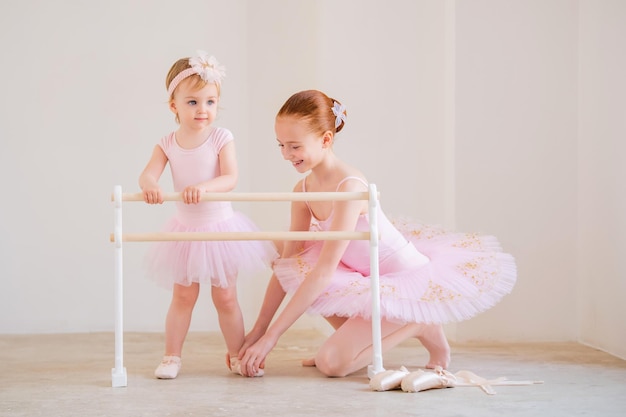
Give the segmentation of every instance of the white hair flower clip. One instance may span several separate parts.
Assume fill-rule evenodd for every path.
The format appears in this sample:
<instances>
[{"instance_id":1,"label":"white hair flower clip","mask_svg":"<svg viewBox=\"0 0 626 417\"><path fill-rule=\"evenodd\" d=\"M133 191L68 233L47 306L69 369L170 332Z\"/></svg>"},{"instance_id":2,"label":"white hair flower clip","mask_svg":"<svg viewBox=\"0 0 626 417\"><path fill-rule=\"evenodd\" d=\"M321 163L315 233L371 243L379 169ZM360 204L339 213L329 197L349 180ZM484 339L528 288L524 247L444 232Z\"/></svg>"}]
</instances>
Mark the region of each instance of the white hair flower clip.
<instances>
[{"instance_id":1,"label":"white hair flower clip","mask_svg":"<svg viewBox=\"0 0 626 417\"><path fill-rule=\"evenodd\" d=\"M225 71L225 67L219 64L215 57L208 55L205 51L197 50L197 56L189 58L189 63L190 67L180 72L170 83L168 87L168 95L172 95L177 86L185 79L190 76L196 74L200 76L205 82L220 85L223 78L226 76Z\"/></svg>"},{"instance_id":2,"label":"white hair flower clip","mask_svg":"<svg viewBox=\"0 0 626 417\"><path fill-rule=\"evenodd\" d=\"M345 123L347 118L345 111L346 110L344 105L335 101L334 100L334 104L332 108L331 108L333 113L335 116L335 128L339 127L343 121L344 124Z\"/></svg>"},{"instance_id":3,"label":"white hair flower clip","mask_svg":"<svg viewBox=\"0 0 626 417\"><path fill-rule=\"evenodd\" d=\"M197 56L189 58L189 63L191 67L202 79L208 83L215 83L220 84L223 77L225 77L225 67L219 64L214 56L209 56L205 51L197 50Z\"/></svg>"}]
</instances>

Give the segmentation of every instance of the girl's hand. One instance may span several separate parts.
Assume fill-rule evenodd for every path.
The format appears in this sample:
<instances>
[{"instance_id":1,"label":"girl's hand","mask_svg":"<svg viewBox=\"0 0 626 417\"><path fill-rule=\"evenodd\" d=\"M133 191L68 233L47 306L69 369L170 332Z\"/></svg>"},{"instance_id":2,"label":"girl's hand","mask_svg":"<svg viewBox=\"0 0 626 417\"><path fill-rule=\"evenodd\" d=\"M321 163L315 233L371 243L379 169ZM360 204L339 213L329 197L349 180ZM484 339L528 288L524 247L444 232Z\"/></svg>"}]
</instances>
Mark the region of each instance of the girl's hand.
<instances>
[{"instance_id":1,"label":"girl's hand","mask_svg":"<svg viewBox=\"0 0 626 417\"><path fill-rule=\"evenodd\" d=\"M143 197L144 202L151 204L163 204L163 194L161 189L158 185L151 187L144 187L142 191Z\"/></svg>"},{"instance_id":2,"label":"girl's hand","mask_svg":"<svg viewBox=\"0 0 626 417\"><path fill-rule=\"evenodd\" d=\"M197 204L200 200L201 196L204 191L196 186L189 186L184 189L182 193L183 201L186 204Z\"/></svg>"},{"instance_id":3,"label":"girl's hand","mask_svg":"<svg viewBox=\"0 0 626 417\"><path fill-rule=\"evenodd\" d=\"M241 361L241 371L244 376L253 376L257 374L259 369L264 369L266 357L276 344L276 340L272 338L267 334L266 334L246 350Z\"/></svg>"},{"instance_id":4,"label":"girl's hand","mask_svg":"<svg viewBox=\"0 0 626 417\"><path fill-rule=\"evenodd\" d=\"M243 345L239 351L238 358L241 360L244 356L245 352L248 348L254 344L264 335L264 331L260 330L257 330L253 328L245 337Z\"/></svg>"}]
</instances>

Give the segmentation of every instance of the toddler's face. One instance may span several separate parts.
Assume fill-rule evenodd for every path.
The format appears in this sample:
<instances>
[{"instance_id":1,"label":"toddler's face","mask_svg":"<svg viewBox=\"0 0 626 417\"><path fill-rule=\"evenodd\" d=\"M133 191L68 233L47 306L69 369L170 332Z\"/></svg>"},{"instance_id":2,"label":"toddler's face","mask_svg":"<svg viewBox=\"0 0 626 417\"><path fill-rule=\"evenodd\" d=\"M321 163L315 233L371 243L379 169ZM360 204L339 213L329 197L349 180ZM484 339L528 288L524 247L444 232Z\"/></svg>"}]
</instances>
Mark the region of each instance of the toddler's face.
<instances>
[{"instance_id":1,"label":"toddler's face","mask_svg":"<svg viewBox=\"0 0 626 417\"><path fill-rule=\"evenodd\" d=\"M206 84L202 89L194 89L190 78L180 83L174 94L174 98L170 104L171 110L178 116L181 126L200 129L211 125L216 117L219 98L217 87L214 83Z\"/></svg>"}]
</instances>

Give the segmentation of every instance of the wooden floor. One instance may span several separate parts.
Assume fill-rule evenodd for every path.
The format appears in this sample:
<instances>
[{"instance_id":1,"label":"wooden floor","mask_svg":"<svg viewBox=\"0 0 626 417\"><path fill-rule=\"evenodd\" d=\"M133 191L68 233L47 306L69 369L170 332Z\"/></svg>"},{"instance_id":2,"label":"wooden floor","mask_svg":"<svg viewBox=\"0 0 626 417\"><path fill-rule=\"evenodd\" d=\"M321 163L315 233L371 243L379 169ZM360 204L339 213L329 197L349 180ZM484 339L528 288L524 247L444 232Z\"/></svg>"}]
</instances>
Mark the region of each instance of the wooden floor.
<instances>
[{"instance_id":1,"label":"wooden floor","mask_svg":"<svg viewBox=\"0 0 626 417\"><path fill-rule=\"evenodd\" d=\"M111 369L114 365L114 335L109 333L56 335L0 336L3 364L0 382L0 416L83 416L321 416L325 417L340 416L508 416L626 416L626 362L605 353L577 344L525 344L453 345L453 358L450 371L468 370L490 379L503 376L511 380L543 380L540 385L494 387L498 394L491 396L474 387L461 387L433 390L410 394L401 391L375 392L370 390L365 370L347 378L325 378L314 368L301 368L300 359L312 356L324 336L314 331L291 331L285 334L267 361L266 374L263 378L244 378L229 373L224 364L224 347L220 333L191 333L186 343L181 373L176 380L158 380L151 376L162 355L163 335L152 333L126 333L124 363L127 369L128 385L123 388L111 388ZM417 341L408 341L384 356L385 369L399 368L402 364L413 371L426 363L427 355Z\"/></svg>"}]
</instances>

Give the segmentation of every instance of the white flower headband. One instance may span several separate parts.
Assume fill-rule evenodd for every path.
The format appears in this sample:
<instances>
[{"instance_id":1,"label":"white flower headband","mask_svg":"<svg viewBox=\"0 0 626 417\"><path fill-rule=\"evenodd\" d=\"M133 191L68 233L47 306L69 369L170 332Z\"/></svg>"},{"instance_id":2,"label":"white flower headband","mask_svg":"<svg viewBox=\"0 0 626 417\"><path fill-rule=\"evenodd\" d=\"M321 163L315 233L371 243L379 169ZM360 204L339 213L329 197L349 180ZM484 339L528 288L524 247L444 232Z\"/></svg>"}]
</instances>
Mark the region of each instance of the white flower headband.
<instances>
[{"instance_id":1,"label":"white flower headband","mask_svg":"<svg viewBox=\"0 0 626 417\"><path fill-rule=\"evenodd\" d=\"M168 95L171 96L175 89L183 80L192 75L197 74L207 83L215 83L220 86L222 80L225 76L225 67L219 64L215 57L208 55L205 51L197 50L197 56L189 58L189 64L191 67L180 72L171 82L168 88Z\"/></svg>"},{"instance_id":2,"label":"white flower headband","mask_svg":"<svg viewBox=\"0 0 626 417\"><path fill-rule=\"evenodd\" d=\"M336 118L335 119L335 128L339 127L343 121L344 124L345 123L347 118L345 111L346 110L344 105L334 101L334 105L331 109Z\"/></svg>"}]
</instances>

